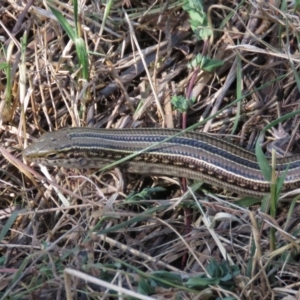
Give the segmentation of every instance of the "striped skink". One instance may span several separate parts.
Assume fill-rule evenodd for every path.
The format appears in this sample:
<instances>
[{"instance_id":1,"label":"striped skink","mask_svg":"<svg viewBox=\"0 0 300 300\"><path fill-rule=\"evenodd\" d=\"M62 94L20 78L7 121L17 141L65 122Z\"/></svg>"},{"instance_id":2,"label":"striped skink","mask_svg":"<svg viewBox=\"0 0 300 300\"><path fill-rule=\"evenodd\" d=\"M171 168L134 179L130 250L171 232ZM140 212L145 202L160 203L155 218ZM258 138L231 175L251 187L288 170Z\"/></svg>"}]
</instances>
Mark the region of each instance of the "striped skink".
<instances>
[{"instance_id":1,"label":"striped skink","mask_svg":"<svg viewBox=\"0 0 300 300\"><path fill-rule=\"evenodd\" d=\"M128 172L133 173L153 175L164 175L184 177L191 179L201 180L212 185L243 195L261 196L267 194L270 190L270 182L266 181L259 168L255 154L224 140L208 134L191 132L172 137L179 130L163 129L106 129L84 128L67 128L52 132L46 133L30 146L23 151L23 155L26 160L49 166L59 166L71 168L99 168L125 157L137 151L141 151L150 146L171 137L168 141L155 146L122 164ZM276 168L277 174L284 171L288 167L286 178L281 192L288 192L300 186L300 154L277 159Z\"/></svg>"}]
</instances>

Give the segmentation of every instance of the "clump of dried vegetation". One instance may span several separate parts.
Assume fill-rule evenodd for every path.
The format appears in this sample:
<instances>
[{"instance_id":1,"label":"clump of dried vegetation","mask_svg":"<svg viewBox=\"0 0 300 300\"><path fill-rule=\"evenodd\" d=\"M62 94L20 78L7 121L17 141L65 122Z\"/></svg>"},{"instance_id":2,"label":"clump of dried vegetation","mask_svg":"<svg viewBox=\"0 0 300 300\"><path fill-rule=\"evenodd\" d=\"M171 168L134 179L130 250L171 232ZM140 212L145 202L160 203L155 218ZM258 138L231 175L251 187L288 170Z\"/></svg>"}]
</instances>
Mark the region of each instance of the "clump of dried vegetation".
<instances>
[{"instance_id":1,"label":"clump of dried vegetation","mask_svg":"<svg viewBox=\"0 0 300 300\"><path fill-rule=\"evenodd\" d=\"M300 278L299 257L299 212L296 198L277 202L276 194L259 200L241 198L210 186L188 182L188 190L179 178L129 175L116 169L102 173L91 170L48 168L49 174L35 165L24 164L21 150L44 132L68 126L184 128L193 125L201 131L230 135L232 142L251 150L262 131L262 142L288 133L297 152L299 95L299 31L300 18L297 3L282 1L210 1L203 3L195 0L165 1L138 1L134 0L66 2L62 1L20 1L3 0L0 7L1 145L0 198L1 210L0 299L272 299L298 299Z\"/></svg>"}]
</instances>

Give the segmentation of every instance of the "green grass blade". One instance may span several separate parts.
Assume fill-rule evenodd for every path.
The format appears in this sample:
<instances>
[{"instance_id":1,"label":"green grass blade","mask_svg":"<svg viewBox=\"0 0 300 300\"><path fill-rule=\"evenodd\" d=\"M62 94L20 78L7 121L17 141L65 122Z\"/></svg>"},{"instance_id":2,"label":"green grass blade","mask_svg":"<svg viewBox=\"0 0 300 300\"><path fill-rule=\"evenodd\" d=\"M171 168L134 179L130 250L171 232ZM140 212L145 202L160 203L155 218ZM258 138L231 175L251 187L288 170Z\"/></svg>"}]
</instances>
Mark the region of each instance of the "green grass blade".
<instances>
[{"instance_id":1,"label":"green grass blade","mask_svg":"<svg viewBox=\"0 0 300 300\"><path fill-rule=\"evenodd\" d=\"M80 38L76 38L74 42L75 44L76 50L80 64L82 68L82 77L86 80L90 79L89 78L89 70L88 53L83 39L79 37Z\"/></svg>"},{"instance_id":2,"label":"green grass blade","mask_svg":"<svg viewBox=\"0 0 300 300\"><path fill-rule=\"evenodd\" d=\"M269 162L265 156L265 155L260 145L261 138L260 138L262 134L261 134L256 143L255 152L260 169L264 176L266 180L271 181L272 170L270 166Z\"/></svg>"},{"instance_id":3,"label":"green grass blade","mask_svg":"<svg viewBox=\"0 0 300 300\"><path fill-rule=\"evenodd\" d=\"M57 19L59 23L65 31L69 37L73 42L77 36L76 37L76 32L74 31L72 27L66 19L62 14L61 12L60 12L52 6L52 4L50 1L49 7L51 11Z\"/></svg>"}]
</instances>

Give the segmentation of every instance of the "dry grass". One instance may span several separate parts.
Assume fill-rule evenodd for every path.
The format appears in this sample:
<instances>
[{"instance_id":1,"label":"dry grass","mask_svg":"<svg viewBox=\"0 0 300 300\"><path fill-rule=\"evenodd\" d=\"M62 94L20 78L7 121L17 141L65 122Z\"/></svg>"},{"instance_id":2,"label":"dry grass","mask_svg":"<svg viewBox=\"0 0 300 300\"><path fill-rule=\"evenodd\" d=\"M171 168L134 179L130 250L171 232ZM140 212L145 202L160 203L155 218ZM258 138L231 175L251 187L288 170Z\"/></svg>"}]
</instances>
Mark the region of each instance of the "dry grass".
<instances>
[{"instance_id":1,"label":"dry grass","mask_svg":"<svg viewBox=\"0 0 300 300\"><path fill-rule=\"evenodd\" d=\"M181 113L171 108L170 100L173 95L193 96L196 100L183 117L189 127L204 119L198 130L237 136L232 141L252 150L260 132L270 121L275 127L264 135L265 141L289 133L293 142L299 139L297 115L278 123L278 118L299 108L299 12L287 4L271 1L267 3L217 1L204 5L213 34L205 41L199 41L190 28L189 15L182 10L182 2L169 1L169 6L161 2L126 0L115 1L110 10L96 1L81 3L77 24L73 4L53 0L53 6L65 16L73 29L77 26L77 38L83 41L88 53L88 66L80 65L76 47L44 1L29 1L26 6L17 1L3 0L0 7L1 145L0 197L1 211L0 299L108 299L132 297L143 299L266 299L299 299L300 270L299 265L299 211L296 201L280 203L271 214L266 201L245 201L210 187L195 183L184 193L180 179L133 176L116 169L100 174L87 170L49 169L50 174L36 166L25 165L20 151L44 132L69 126L126 127L181 127ZM213 72L187 67L199 52L225 63ZM208 118L218 112L218 117Z\"/></svg>"}]
</instances>

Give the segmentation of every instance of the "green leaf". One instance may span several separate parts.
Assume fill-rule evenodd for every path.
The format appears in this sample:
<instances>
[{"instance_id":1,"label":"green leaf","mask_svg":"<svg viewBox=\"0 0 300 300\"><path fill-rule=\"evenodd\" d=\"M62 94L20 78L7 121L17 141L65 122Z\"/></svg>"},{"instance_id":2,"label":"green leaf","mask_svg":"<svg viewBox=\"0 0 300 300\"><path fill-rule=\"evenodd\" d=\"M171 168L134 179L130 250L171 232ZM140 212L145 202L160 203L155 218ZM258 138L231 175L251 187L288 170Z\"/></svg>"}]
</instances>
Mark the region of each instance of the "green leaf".
<instances>
[{"instance_id":1,"label":"green leaf","mask_svg":"<svg viewBox=\"0 0 300 300\"><path fill-rule=\"evenodd\" d=\"M6 62L2 62L4 63L0 63L0 70L6 70L9 66L10 65Z\"/></svg>"},{"instance_id":2,"label":"green leaf","mask_svg":"<svg viewBox=\"0 0 300 300\"><path fill-rule=\"evenodd\" d=\"M286 120L289 119L293 118L295 116L300 114L300 109L298 109L290 113L285 114L285 115L271 122L266 126L264 128L262 131L263 134L273 127Z\"/></svg>"},{"instance_id":3,"label":"green leaf","mask_svg":"<svg viewBox=\"0 0 300 300\"><path fill-rule=\"evenodd\" d=\"M195 98L189 99L186 98L181 95L177 96L173 96L171 99L171 103L173 104L174 108L182 113L186 112L195 102L196 100Z\"/></svg>"},{"instance_id":4,"label":"green leaf","mask_svg":"<svg viewBox=\"0 0 300 300\"><path fill-rule=\"evenodd\" d=\"M150 295L154 293L155 292L155 288L150 285L148 281L142 278L139 281L137 288L137 292L143 295Z\"/></svg>"},{"instance_id":5,"label":"green leaf","mask_svg":"<svg viewBox=\"0 0 300 300\"><path fill-rule=\"evenodd\" d=\"M277 182L276 187L277 188L276 193L278 195L280 195L281 190L284 182L287 175L288 169L289 169L289 165L288 165L284 172L277 178Z\"/></svg>"},{"instance_id":6,"label":"green leaf","mask_svg":"<svg viewBox=\"0 0 300 300\"><path fill-rule=\"evenodd\" d=\"M263 198L261 203L260 210L261 212L268 213L269 208L270 204L270 194L266 194Z\"/></svg>"},{"instance_id":7,"label":"green leaf","mask_svg":"<svg viewBox=\"0 0 300 300\"><path fill-rule=\"evenodd\" d=\"M76 38L74 41L78 58L82 67L82 77L86 80L90 79L89 78L89 71L88 54L85 45L84 40L81 38Z\"/></svg>"},{"instance_id":8,"label":"green leaf","mask_svg":"<svg viewBox=\"0 0 300 300\"><path fill-rule=\"evenodd\" d=\"M202 66L201 65L201 69L202 69L208 72L212 72L213 71L217 68L223 65L224 63L225 62L221 60L211 59L206 59L206 60Z\"/></svg>"},{"instance_id":9,"label":"green leaf","mask_svg":"<svg viewBox=\"0 0 300 300\"><path fill-rule=\"evenodd\" d=\"M62 14L58 10L54 8L52 3L53 2L49 1L49 7L51 11L57 19L59 23L65 31L69 37L72 41L75 41L76 35L76 33L68 22Z\"/></svg>"},{"instance_id":10,"label":"green leaf","mask_svg":"<svg viewBox=\"0 0 300 300\"><path fill-rule=\"evenodd\" d=\"M201 40L206 40L212 35L212 31L208 26L207 16L203 8L203 6L202 1L191 0L189 1L185 1L183 7L184 10L188 13L190 18L189 21L191 25L191 27L197 37Z\"/></svg>"},{"instance_id":11,"label":"green leaf","mask_svg":"<svg viewBox=\"0 0 300 300\"><path fill-rule=\"evenodd\" d=\"M208 39L212 34L213 33L211 29L208 27L204 28L199 29L199 33L198 34L200 38L200 40L208 40Z\"/></svg>"},{"instance_id":12,"label":"green leaf","mask_svg":"<svg viewBox=\"0 0 300 300\"><path fill-rule=\"evenodd\" d=\"M4 256L0 256L0 266L4 267L3 266L5 265L6 257Z\"/></svg>"},{"instance_id":13,"label":"green leaf","mask_svg":"<svg viewBox=\"0 0 300 300\"><path fill-rule=\"evenodd\" d=\"M249 207L255 204L260 203L261 203L261 199L259 198L247 197L245 197L236 201L234 201L234 204L242 207Z\"/></svg>"},{"instance_id":14,"label":"green leaf","mask_svg":"<svg viewBox=\"0 0 300 300\"><path fill-rule=\"evenodd\" d=\"M224 61L220 60L212 59L207 56L202 56L199 52L197 55L188 65L189 68L194 68L199 67L203 70L208 72L212 72L213 71L220 66L224 65Z\"/></svg>"},{"instance_id":15,"label":"green leaf","mask_svg":"<svg viewBox=\"0 0 300 300\"><path fill-rule=\"evenodd\" d=\"M221 281L228 281L239 275L240 273L239 267L236 265L229 265L228 261L223 260L221 264L221 267L223 271L224 276L221 279Z\"/></svg>"},{"instance_id":16,"label":"green leaf","mask_svg":"<svg viewBox=\"0 0 300 300\"><path fill-rule=\"evenodd\" d=\"M215 277L219 276L219 268L220 264L214 259L211 259L207 267L207 271L211 277Z\"/></svg>"},{"instance_id":17,"label":"green leaf","mask_svg":"<svg viewBox=\"0 0 300 300\"><path fill-rule=\"evenodd\" d=\"M284 228L282 229L285 231L287 230L287 226L290 226L291 218L294 213L294 211L297 201L298 203L298 198L300 198L300 195L299 195L295 197L294 198L290 204L289 203L289 208L288 213L285 219L286 219ZM290 233L292 236L297 237L300 232L300 228L293 230Z\"/></svg>"},{"instance_id":18,"label":"green leaf","mask_svg":"<svg viewBox=\"0 0 300 300\"><path fill-rule=\"evenodd\" d=\"M232 275L229 273L225 274L221 279L220 277L220 281L226 281L224 282L231 280L232 279Z\"/></svg>"},{"instance_id":19,"label":"green leaf","mask_svg":"<svg viewBox=\"0 0 300 300\"><path fill-rule=\"evenodd\" d=\"M202 65L203 64L204 64L205 57L202 56L202 54L198 53L196 57L192 60L191 65L192 63L192 67L196 68L197 67L201 67Z\"/></svg>"},{"instance_id":20,"label":"green leaf","mask_svg":"<svg viewBox=\"0 0 300 300\"><path fill-rule=\"evenodd\" d=\"M196 27L200 24L202 24L206 22L206 18L205 14L201 13L197 11L190 10L189 13L190 19L191 17L190 24Z\"/></svg>"},{"instance_id":21,"label":"green leaf","mask_svg":"<svg viewBox=\"0 0 300 300\"><path fill-rule=\"evenodd\" d=\"M74 9L73 12L74 16L75 30L75 36L78 37L79 37L79 27L80 25L78 21L78 2L77 0L73 0L73 5Z\"/></svg>"},{"instance_id":22,"label":"green leaf","mask_svg":"<svg viewBox=\"0 0 300 300\"><path fill-rule=\"evenodd\" d=\"M7 221L3 227L2 225L2 228L0 232L0 241L3 241L5 236L9 232L13 225L16 219L21 213L25 212L25 210L17 210L12 213Z\"/></svg>"},{"instance_id":23,"label":"green leaf","mask_svg":"<svg viewBox=\"0 0 300 300\"><path fill-rule=\"evenodd\" d=\"M160 281L157 282L159 286L163 286L166 288L176 285L182 285L182 280L181 276L178 275L167 271L156 271L151 274L152 275L160 279L164 279L165 283L163 283ZM166 282L170 282L170 284L169 286ZM154 279L155 281L155 278L151 278Z\"/></svg>"},{"instance_id":24,"label":"green leaf","mask_svg":"<svg viewBox=\"0 0 300 300\"><path fill-rule=\"evenodd\" d=\"M188 287L194 289L202 289L207 287L210 285L215 285L219 284L219 279L217 278L210 278L206 277L202 278L200 276L198 277L189 278L185 284Z\"/></svg>"},{"instance_id":25,"label":"green leaf","mask_svg":"<svg viewBox=\"0 0 300 300\"><path fill-rule=\"evenodd\" d=\"M260 138L258 138L256 144L255 151L257 159L260 169L266 180L271 182L272 170L268 160L267 159L264 154L260 145Z\"/></svg>"}]
</instances>

